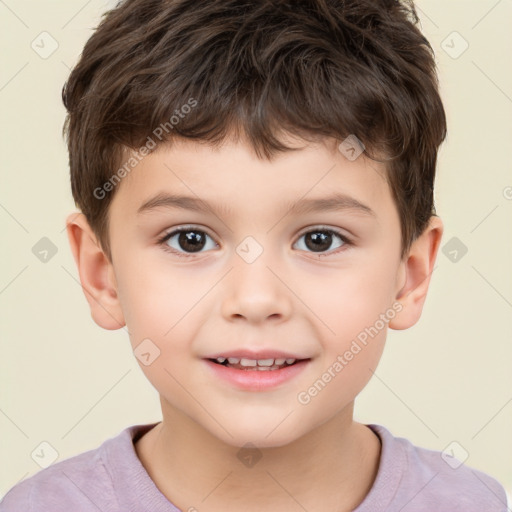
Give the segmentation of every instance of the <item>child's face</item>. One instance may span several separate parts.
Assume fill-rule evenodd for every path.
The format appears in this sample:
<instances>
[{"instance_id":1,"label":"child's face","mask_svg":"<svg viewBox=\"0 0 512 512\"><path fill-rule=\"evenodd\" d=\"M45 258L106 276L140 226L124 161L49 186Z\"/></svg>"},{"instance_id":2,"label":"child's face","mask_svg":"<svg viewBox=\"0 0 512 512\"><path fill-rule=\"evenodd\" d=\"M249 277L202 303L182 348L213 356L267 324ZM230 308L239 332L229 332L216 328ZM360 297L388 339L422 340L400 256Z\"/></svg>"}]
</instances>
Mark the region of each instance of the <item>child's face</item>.
<instances>
[{"instance_id":1,"label":"child's face","mask_svg":"<svg viewBox=\"0 0 512 512\"><path fill-rule=\"evenodd\" d=\"M120 306L134 349L145 340L142 360L154 358L157 346L161 354L142 370L161 395L164 418L184 414L215 436L234 446L251 442L260 446L276 446L291 442L334 417L351 419L353 400L369 380L383 350L387 327L406 277L400 256L401 232L398 214L384 175L384 167L361 156L352 163L333 146L309 145L295 152L284 152L271 162L260 160L243 144L226 143L220 150L186 140L145 157L119 186L110 209L110 236L115 280ZM277 352L306 360L290 370L228 370L207 359L211 357L242 352ZM164 206L138 211L152 197L165 194L188 197L212 209L208 211ZM347 208L293 211L292 205L331 197L335 194L346 196ZM190 241L177 233L160 246L157 240L181 227L188 227ZM266 380L259 391L248 383L246 376ZM242 376L242 384L221 376L227 373ZM291 374L281 382L269 381L286 371ZM326 232L327 228L340 233L350 244ZM357 201L366 207L355 207L349 203ZM319 390L309 390L320 379Z\"/></svg>"}]
</instances>

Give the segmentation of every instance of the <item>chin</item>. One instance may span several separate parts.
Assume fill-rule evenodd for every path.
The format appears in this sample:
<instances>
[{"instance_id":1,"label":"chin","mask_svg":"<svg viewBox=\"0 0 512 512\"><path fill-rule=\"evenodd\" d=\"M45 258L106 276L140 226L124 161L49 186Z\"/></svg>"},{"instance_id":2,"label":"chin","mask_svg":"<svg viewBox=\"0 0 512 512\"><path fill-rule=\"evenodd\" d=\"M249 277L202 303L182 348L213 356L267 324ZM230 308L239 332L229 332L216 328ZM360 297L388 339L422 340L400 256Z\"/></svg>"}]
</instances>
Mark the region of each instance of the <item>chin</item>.
<instances>
[{"instance_id":1,"label":"chin","mask_svg":"<svg viewBox=\"0 0 512 512\"><path fill-rule=\"evenodd\" d=\"M231 435L231 436L221 428L217 426L210 433L218 439L230 446L240 448L244 448L249 444L259 448L277 448L285 446L297 440L307 432L301 430L299 431L297 426L290 425L284 426L285 425L278 426L282 418L271 425L266 422L258 423L254 420L251 425L229 424L224 425Z\"/></svg>"}]
</instances>

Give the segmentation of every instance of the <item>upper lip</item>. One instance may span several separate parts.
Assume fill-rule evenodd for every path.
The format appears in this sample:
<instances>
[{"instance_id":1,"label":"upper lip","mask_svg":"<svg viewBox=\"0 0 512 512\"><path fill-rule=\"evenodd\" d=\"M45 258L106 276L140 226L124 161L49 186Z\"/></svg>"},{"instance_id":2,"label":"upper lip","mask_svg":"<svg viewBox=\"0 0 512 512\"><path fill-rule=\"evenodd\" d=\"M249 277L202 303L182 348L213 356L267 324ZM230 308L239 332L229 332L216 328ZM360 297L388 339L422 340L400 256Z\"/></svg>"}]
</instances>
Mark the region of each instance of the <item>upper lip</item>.
<instances>
[{"instance_id":1,"label":"upper lip","mask_svg":"<svg viewBox=\"0 0 512 512\"><path fill-rule=\"evenodd\" d=\"M242 358L254 360L275 359L297 359L295 360L310 359L307 357L303 357L299 355L276 350L262 350L256 351L245 349L235 350L237 349L223 352L219 352L209 356L206 356L206 359L216 359L221 357L228 358Z\"/></svg>"}]
</instances>

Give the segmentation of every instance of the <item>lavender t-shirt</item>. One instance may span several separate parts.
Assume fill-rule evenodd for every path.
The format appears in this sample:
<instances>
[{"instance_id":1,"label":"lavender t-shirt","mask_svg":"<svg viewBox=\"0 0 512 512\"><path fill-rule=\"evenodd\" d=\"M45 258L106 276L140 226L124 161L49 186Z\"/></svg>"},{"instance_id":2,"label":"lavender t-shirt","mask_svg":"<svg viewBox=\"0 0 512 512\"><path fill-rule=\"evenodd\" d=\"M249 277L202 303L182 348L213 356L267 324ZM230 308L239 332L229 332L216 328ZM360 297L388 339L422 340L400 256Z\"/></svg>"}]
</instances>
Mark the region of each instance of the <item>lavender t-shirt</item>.
<instances>
[{"instance_id":1,"label":"lavender t-shirt","mask_svg":"<svg viewBox=\"0 0 512 512\"><path fill-rule=\"evenodd\" d=\"M181 512L158 490L135 453L134 442L158 423L128 427L115 437L107 440L98 448L56 463L14 486L0 503L0 512ZM463 465L457 466L456 459L443 459L441 453L417 447L404 438L397 438L381 425L368 425L379 437L382 443L381 458L376 479L369 493L354 512L507 512L506 494L502 486L490 476Z\"/></svg>"}]
</instances>

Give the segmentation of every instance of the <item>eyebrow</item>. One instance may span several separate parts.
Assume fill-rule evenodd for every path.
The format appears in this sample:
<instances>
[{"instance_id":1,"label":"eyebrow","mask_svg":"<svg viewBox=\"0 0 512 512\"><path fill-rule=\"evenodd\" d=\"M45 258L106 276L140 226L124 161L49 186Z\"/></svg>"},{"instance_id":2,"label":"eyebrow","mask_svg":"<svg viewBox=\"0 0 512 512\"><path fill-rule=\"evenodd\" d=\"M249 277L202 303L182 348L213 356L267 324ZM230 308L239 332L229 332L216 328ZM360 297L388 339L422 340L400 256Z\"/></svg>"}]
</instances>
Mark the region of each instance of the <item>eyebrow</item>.
<instances>
[{"instance_id":1,"label":"eyebrow","mask_svg":"<svg viewBox=\"0 0 512 512\"><path fill-rule=\"evenodd\" d=\"M295 215L315 212L348 210L365 214L371 216L376 217L375 212L368 206L362 203L358 200L345 194L337 193L324 198L308 199L302 199L294 203L286 203L285 210L290 214L295 214ZM230 214L231 210L225 205L221 206L208 203L198 198L168 194L166 193L159 193L142 204L137 210L137 214L148 212L161 207L173 209L181 209L202 212L220 212Z\"/></svg>"}]
</instances>

